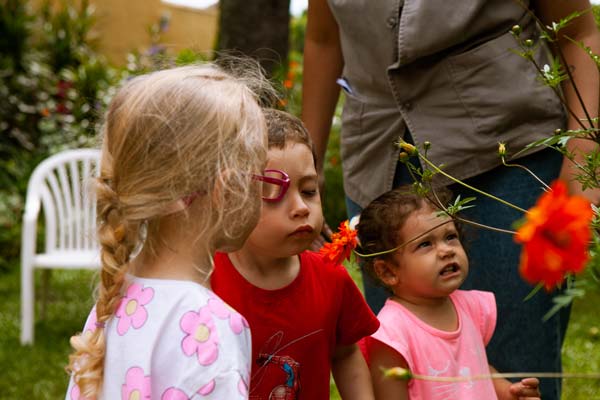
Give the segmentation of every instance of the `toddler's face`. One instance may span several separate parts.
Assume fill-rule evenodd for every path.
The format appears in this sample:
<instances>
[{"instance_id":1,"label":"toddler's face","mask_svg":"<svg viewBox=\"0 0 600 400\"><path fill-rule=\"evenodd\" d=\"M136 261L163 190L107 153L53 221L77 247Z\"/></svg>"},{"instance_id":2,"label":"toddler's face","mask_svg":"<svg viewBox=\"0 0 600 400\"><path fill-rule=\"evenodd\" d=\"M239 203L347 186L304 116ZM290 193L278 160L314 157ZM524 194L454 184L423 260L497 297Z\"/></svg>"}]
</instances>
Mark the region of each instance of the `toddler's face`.
<instances>
[{"instance_id":1,"label":"toddler's face","mask_svg":"<svg viewBox=\"0 0 600 400\"><path fill-rule=\"evenodd\" d=\"M468 273L468 259L460 241L458 233L452 220L447 217L439 217L431 207L425 207L412 213L408 218L400 231L399 244L406 244L394 254L396 281L393 290L399 297L416 299L423 298L435 298L447 296L462 285Z\"/></svg>"},{"instance_id":2,"label":"toddler's face","mask_svg":"<svg viewBox=\"0 0 600 400\"><path fill-rule=\"evenodd\" d=\"M287 257L298 254L308 248L312 242L320 233L323 222L323 218L318 187L318 179L311 150L306 145L290 142L282 149L273 148L269 149L266 169L275 169L285 172L290 178L289 188L283 197L277 202L263 202L261 215L258 224L244 245L255 253L273 257Z\"/></svg>"}]
</instances>

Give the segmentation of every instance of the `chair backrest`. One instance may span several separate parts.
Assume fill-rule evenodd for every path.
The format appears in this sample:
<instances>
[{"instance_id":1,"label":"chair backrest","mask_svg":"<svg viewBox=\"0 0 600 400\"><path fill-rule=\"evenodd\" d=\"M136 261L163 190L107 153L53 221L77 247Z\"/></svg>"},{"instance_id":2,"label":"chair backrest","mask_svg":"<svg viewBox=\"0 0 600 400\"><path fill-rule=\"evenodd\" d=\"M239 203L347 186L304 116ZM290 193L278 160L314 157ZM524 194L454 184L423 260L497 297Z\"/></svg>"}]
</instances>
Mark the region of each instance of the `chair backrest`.
<instances>
[{"instance_id":1,"label":"chair backrest","mask_svg":"<svg viewBox=\"0 0 600 400\"><path fill-rule=\"evenodd\" d=\"M98 176L99 172L100 151L96 149L77 149L64 151L54 155L45 160L36 167L28 183L25 215L37 219L40 211L40 204L43 208L45 220L45 249L47 253L58 250L92 250L98 247L95 237L96 217L95 199L91 184L92 178Z\"/></svg>"}]
</instances>

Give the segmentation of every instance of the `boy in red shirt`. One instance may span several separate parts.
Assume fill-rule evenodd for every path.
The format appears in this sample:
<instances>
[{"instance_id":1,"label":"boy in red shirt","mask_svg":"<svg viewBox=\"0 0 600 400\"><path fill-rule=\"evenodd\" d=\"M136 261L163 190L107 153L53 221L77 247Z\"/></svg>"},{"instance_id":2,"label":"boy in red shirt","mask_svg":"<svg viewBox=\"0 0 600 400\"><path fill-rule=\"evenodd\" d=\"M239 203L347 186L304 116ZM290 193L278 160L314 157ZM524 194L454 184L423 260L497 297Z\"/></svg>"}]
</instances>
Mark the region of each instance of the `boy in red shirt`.
<instances>
[{"instance_id":1,"label":"boy in red shirt","mask_svg":"<svg viewBox=\"0 0 600 400\"><path fill-rule=\"evenodd\" d=\"M252 367L249 399L303 399L312 400L329 399L329 379L331 370L343 399L373 399L373 394L368 369L356 344L358 340L376 331L379 324L363 297L343 266L327 264L320 255L306 250L319 234L323 223L317 176L311 141L301 121L287 113L275 110L265 110L269 134L268 162L263 176L256 178L263 181L263 206L259 223L241 249L230 254L216 253L214 261L216 266L210 280L213 290L247 319L252 333Z\"/></svg>"}]
</instances>

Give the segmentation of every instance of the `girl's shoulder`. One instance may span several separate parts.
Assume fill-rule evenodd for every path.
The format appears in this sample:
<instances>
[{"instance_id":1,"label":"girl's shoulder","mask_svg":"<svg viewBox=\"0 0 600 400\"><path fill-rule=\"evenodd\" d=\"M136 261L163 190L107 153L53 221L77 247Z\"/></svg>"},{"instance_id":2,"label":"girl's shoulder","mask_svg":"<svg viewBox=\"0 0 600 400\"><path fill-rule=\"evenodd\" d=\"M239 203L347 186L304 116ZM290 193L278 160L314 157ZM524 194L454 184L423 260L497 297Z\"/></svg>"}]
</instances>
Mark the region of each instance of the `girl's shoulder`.
<instances>
[{"instance_id":1,"label":"girl's shoulder","mask_svg":"<svg viewBox=\"0 0 600 400\"><path fill-rule=\"evenodd\" d=\"M192 386L197 390L211 385L214 379L231 373L241 378L246 376L250 357L250 335L247 321L207 288L191 282L137 278L132 277L118 306L114 318L106 325L107 335L107 385L118 387L128 375L135 373L150 379L165 390L171 386L175 387L185 382L188 389Z\"/></svg>"},{"instance_id":2,"label":"girl's shoulder","mask_svg":"<svg viewBox=\"0 0 600 400\"><path fill-rule=\"evenodd\" d=\"M492 292L485 291L471 290L466 291L458 290L453 293L450 296L456 308L458 313L462 315L462 318L469 318L480 332L486 345L491 338L495 329L497 318L497 311L495 297Z\"/></svg>"},{"instance_id":3,"label":"girl's shoulder","mask_svg":"<svg viewBox=\"0 0 600 400\"><path fill-rule=\"evenodd\" d=\"M449 296L457 307L479 310L483 309L482 311L493 309L495 310L496 306L495 296L493 292L476 290L456 290Z\"/></svg>"}]
</instances>

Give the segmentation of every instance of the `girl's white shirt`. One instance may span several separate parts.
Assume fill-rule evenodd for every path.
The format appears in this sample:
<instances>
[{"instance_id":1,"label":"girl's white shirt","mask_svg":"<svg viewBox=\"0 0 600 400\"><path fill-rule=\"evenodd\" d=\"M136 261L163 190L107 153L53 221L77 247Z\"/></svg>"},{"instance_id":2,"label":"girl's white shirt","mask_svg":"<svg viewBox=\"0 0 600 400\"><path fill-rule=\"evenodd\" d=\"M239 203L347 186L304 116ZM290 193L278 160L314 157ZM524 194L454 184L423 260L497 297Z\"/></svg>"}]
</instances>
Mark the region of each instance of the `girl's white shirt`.
<instances>
[{"instance_id":1,"label":"girl's white shirt","mask_svg":"<svg viewBox=\"0 0 600 400\"><path fill-rule=\"evenodd\" d=\"M97 399L148 399L173 400L196 399L247 399L251 353L251 340L249 327L245 319L208 289L194 282L186 281L141 278L129 276L125 291L114 317L107 322L104 328L97 326L95 308L91 311L84 328L84 335L96 329L105 329L106 345L103 386ZM66 400L85 399L71 378L66 396Z\"/></svg>"}]
</instances>

